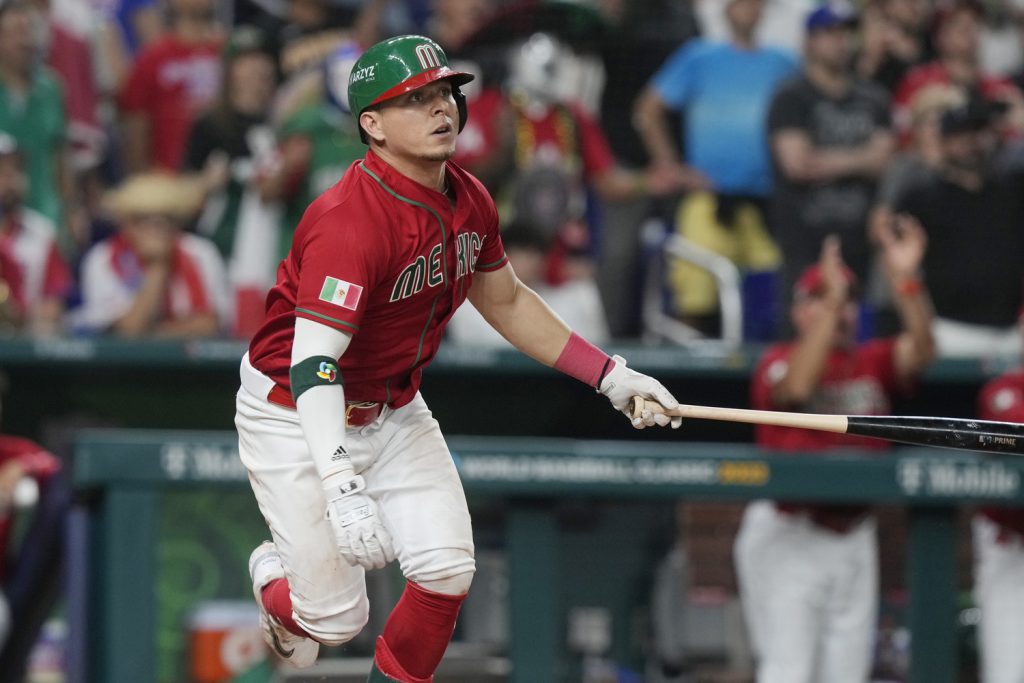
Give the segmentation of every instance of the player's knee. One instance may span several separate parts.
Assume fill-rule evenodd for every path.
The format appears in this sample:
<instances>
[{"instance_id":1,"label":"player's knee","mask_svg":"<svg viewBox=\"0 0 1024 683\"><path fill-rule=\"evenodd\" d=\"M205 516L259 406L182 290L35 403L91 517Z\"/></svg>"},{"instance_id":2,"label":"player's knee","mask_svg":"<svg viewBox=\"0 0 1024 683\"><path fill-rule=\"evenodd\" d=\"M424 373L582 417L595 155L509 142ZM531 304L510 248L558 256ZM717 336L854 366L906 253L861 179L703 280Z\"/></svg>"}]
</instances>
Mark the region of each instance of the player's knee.
<instances>
[{"instance_id":1,"label":"player's knee","mask_svg":"<svg viewBox=\"0 0 1024 683\"><path fill-rule=\"evenodd\" d=\"M369 620L369 603L365 593L350 604L344 605L340 608L315 610L305 607L300 604L292 604L297 623L313 638L324 645L333 646L341 645L350 641L360 633Z\"/></svg>"},{"instance_id":2,"label":"player's knee","mask_svg":"<svg viewBox=\"0 0 1024 683\"><path fill-rule=\"evenodd\" d=\"M406 577L429 591L449 595L461 595L468 593L475 571L475 560L471 552L463 549L446 548L429 552L420 557L418 562L406 572Z\"/></svg>"}]
</instances>

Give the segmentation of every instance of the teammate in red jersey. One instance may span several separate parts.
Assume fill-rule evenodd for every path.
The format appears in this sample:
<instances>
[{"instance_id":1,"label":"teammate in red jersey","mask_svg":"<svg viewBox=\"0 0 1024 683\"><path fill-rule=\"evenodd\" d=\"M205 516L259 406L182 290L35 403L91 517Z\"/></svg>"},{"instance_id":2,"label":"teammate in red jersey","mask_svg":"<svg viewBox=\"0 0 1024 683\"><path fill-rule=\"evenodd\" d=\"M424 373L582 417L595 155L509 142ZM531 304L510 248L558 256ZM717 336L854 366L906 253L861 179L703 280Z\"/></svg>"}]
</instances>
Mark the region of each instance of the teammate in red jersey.
<instances>
[{"instance_id":1,"label":"teammate in red jersey","mask_svg":"<svg viewBox=\"0 0 1024 683\"><path fill-rule=\"evenodd\" d=\"M460 480L438 425L418 392L422 371L436 353L449 318L467 298L498 331L523 352L598 389L625 414L632 395L647 396L671 408L677 402L658 381L627 368L622 358L611 358L575 334L517 277L504 256L494 203L477 180L450 161L468 111L459 88L473 77L450 69L443 50L423 36L399 36L370 47L354 65L349 82L348 101L370 151L307 209L267 300L267 316L242 363L236 415L240 454L273 538L252 552L250 572L268 643L290 664L307 667L315 661L320 643L335 645L350 641L367 623L368 609L364 572L397 559L408 584L376 644L372 681L429 682L447 646L475 569L471 523ZM632 422L637 428L670 424L665 416L646 414Z\"/></svg>"},{"instance_id":2,"label":"teammate in red jersey","mask_svg":"<svg viewBox=\"0 0 1024 683\"><path fill-rule=\"evenodd\" d=\"M1020 617L1024 609L1024 509L992 506L980 508L973 521L974 567L974 598L981 614L978 631L979 647L981 658L981 682L986 683L1005 683L1024 680L1024 650L1019 646ZM1009 371L985 384L978 397L978 414L980 419L1024 423L1024 369ZM1024 313L1019 321L1024 332Z\"/></svg>"},{"instance_id":3,"label":"teammate in red jersey","mask_svg":"<svg viewBox=\"0 0 1024 683\"><path fill-rule=\"evenodd\" d=\"M874 519L865 506L812 504L758 500L747 506L735 545L735 561L745 616L756 654L758 683L865 683L869 677L878 599L877 539ZM857 304L852 292L855 276L843 263L837 237L826 238L818 263L805 270L796 283L791 313L797 340L769 348L756 368L752 384L752 405L757 409L847 414L883 415L890 413L890 397L912 384L934 355L929 298L917 275L925 250L925 231L912 219L903 215L879 231L883 265L903 323L903 332L894 338L856 342ZM880 443L867 438L789 428L758 426L757 443L764 448L817 455L840 447L878 448Z\"/></svg>"}]
</instances>

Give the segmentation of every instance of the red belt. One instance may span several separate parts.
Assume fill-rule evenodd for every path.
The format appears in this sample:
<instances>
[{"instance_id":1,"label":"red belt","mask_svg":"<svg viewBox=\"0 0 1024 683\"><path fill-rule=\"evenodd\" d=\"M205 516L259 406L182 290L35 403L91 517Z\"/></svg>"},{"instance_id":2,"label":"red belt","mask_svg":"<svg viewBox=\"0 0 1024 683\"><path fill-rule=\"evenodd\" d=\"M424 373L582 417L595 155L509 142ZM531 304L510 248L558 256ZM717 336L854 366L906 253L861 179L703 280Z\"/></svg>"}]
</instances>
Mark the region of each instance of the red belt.
<instances>
[{"instance_id":1,"label":"red belt","mask_svg":"<svg viewBox=\"0 0 1024 683\"><path fill-rule=\"evenodd\" d=\"M346 403L345 415L346 419L346 425L350 427L362 427L375 421L381 413L383 408L383 403L377 402L363 402L354 401ZM275 384L267 396L268 401L277 405L288 408L295 409L295 403L290 392L279 385Z\"/></svg>"}]
</instances>

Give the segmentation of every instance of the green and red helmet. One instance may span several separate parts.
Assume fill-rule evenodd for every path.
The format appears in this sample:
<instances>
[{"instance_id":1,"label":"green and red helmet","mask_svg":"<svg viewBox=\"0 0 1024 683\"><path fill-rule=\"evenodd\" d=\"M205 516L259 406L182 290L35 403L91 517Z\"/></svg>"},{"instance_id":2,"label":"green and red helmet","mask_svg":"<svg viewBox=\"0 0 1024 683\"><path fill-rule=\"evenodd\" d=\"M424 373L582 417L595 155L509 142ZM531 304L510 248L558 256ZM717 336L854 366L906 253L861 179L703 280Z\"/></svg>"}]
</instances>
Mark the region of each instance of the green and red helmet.
<instances>
[{"instance_id":1,"label":"green and red helmet","mask_svg":"<svg viewBox=\"0 0 1024 683\"><path fill-rule=\"evenodd\" d=\"M445 52L436 42L429 38L417 35L405 35L388 39L372 46L361 55L353 67L349 78L348 91L348 102L357 123L362 112L372 106L439 80L446 79L451 82L460 117L459 132L464 128L468 113L464 96L458 87L474 79L472 74L451 70ZM364 142L368 141L360 125L360 134Z\"/></svg>"}]
</instances>

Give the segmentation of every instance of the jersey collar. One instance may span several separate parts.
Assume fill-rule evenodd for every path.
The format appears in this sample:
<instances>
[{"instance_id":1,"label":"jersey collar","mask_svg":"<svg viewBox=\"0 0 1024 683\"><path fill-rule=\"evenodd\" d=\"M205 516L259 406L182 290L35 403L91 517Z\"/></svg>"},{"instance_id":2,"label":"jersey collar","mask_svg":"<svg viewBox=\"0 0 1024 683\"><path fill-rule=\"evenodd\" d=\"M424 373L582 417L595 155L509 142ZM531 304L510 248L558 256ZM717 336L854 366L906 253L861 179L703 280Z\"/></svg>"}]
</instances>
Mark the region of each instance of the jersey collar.
<instances>
[{"instance_id":1,"label":"jersey collar","mask_svg":"<svg viewBox=\"0 0 1024 683\"><path fill-rule=\"evenodd\" d=\"M371 150L368 150L363 163L369 170L391 189L404 197L426 204L430 207L451 214L451 206L446 196L415 181L402 174L385 162ZM457 174L453 172L451 162L446 162L446 172L450 186L454 187L456 194L460 193L456 178Z\"/></svg>"}]
</instances>

